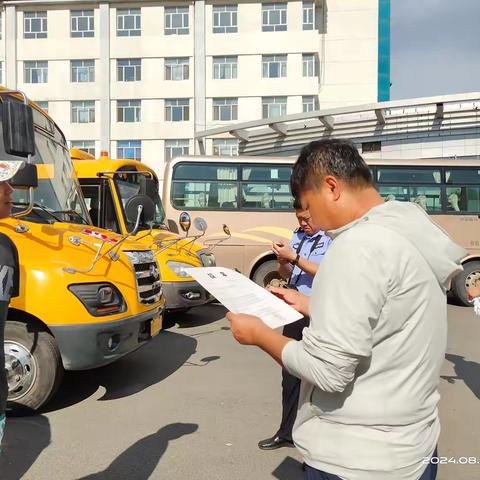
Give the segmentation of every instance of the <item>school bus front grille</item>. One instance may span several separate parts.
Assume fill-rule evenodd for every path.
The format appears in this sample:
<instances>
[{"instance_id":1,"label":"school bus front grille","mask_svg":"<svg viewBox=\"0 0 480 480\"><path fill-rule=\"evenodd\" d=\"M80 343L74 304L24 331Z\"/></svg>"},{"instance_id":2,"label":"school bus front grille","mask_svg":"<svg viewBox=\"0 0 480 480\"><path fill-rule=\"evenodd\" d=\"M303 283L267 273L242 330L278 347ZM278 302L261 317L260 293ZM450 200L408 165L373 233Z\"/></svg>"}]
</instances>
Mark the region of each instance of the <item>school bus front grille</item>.
<instances>
[{"instance_id":1,"label":"school bus front grille","mask_svg":"<svg viewBox=\"0 0 480 480\"><path fill-rule=\"evenodd\" d=\"M130 252L125 252L132 264L135 272L136 283L138 296L138 300L143 304L151 304L159 301L162 293L162 289L160 271L159 267L154 255L151 251L146 252L140 251L128 251Z\"/></svg>"}]
</instances>

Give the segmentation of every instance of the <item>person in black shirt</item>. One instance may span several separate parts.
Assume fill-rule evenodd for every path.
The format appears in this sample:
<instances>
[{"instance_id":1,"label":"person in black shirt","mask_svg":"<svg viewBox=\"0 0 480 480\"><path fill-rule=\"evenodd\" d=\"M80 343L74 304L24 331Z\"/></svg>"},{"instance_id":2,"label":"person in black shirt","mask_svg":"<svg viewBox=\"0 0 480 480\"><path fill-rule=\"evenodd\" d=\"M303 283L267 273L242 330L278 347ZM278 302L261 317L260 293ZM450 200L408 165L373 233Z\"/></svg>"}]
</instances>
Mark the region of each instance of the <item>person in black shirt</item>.
<instances>
[{"instance_id":1,"label":"person in black shirt","mask_svg":"<svg viewBox=\"0 0 480 480\"><path fill-rule=\"evenodd\" d=\"M5 416L6 404L8 393L8 386L5 365L4 342L4 331L11 297L18 296L19 290L18 285L19 271L18 254L15 245L9 237L0 232L0 447L5 425ZM9 216L11 212L13 190L8 182L24 164L24 162L18 161L0 161L0 220Z\"/></svg>"}]
</instances>

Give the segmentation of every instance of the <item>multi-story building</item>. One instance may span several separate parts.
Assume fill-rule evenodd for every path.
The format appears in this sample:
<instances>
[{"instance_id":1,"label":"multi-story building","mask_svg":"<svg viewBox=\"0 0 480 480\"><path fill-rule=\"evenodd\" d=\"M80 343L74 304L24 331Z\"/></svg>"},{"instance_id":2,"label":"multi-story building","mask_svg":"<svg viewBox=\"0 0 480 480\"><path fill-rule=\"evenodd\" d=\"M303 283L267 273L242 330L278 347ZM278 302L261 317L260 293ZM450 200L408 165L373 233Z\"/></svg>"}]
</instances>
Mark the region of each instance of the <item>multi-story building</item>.
<instances>
[{"instance_id":1,"label":"multi-story building","mask_svg":"<svg viewBox=\"0 0 480 480\"><path fill-rule=\"evenodd\" d=\"M316 110L321 108L352 105L389 99L389 0L295 0L289 1L223 0L157 1L127 2L114 0L93 2L72 0L4 0L1 20L2 48L0 52L1 82L9 87L21 89L47 109L64 131L72 146L85 149L97 155L105 149L113 156L139 158L151 165L162 175L164 159L173 155L195 153L194 133L226 124ZM237 154L237 139L228 136L206 141L206 153Z\"/></svg>"}]
</instances>

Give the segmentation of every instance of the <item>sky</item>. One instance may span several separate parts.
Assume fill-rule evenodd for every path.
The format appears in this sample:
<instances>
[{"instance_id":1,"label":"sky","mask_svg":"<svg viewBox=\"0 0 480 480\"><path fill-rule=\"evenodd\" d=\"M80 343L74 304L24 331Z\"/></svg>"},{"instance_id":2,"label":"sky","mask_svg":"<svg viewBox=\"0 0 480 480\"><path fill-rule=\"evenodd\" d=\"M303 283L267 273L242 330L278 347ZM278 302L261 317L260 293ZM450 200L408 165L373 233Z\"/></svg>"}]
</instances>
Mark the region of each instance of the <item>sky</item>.
<instances>
[{"instance_id":1,"label":"sky","mask_svg":"<svg viewBox=\"0 0 480 480\"><path fill-rule=\"evenodd\" d=\"M480 91L480 0L391 0L391 100L398 99Z\"/></svg>"}]
</instances>

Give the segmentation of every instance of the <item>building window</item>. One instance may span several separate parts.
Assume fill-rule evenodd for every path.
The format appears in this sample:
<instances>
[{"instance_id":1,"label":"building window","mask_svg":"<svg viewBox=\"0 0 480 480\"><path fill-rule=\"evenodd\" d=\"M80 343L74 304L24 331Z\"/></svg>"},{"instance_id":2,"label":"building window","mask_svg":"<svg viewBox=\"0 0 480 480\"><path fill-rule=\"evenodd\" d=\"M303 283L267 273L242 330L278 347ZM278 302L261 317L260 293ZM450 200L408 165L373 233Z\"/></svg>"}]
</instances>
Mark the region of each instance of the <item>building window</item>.
<instances>
[{"instance_id":1,"label":"building window","mask_svg":"<svg viewBox=\"0 0 480 480\"><path fill-rule=\"evenodd\" d=\"M230 121L238 119L238 98L213 98L213 120L224 121Z\"/></svg>"},{"instance_id":2,"label":"building window","mask_svg":"<svg viewBox=\"0 0 480 480\"><path fill-rule=\"evenodd\" d=\"M95 123L95 101L71 101L71 123Z\"/></svg>"},{"instance_id":3,"label":"building window","mask_svg":"<svg viewBox=\"0 0 480 480\"><path fill-rule=\"evenodd\" d=\"M317 110L319 110L318 96L303 96L302 98L303 112L306 113Z\"/></svg>"},{"instance_id":4,"label":"building window","mask_svg":"<svg viewBox=\"0 0 480 480\"><path fill-rule=\"evenodd\" d=\"M78 83L95 82L95 60L75 60L71 62L71 82Z\"/></svg>"},{"instance_id":5,"label":"building window","mask_svg":"<svg viewBox=\"0 0 480 480\"><path fill-rule=\"evenodd\" d=\"M287 55L262 55L262 76L265 78L278 78L287 76Z\"/></svg>"},{"instance_id":6,"label":"building window","mask_svg":"<svg viewBox=\"0 0 480 480\"><path fill-rule=\"evenodd\" d=\"M120 122L130 123L133 122L141 122L141 100L117 100L117 121Z\"/></svg>"},{"instance_id":7,"label":"building window","mask_svg":"<svg viewBox=\"0 0 480 480\"><path fill-rule=\"evenodd\" d=\"M36 11L34 12L24 12L24 38L29 39L43 38L47 38L47 11Z\"/></svg>"},{"instance_id":8,"label":"building window","mask_svg":"<svg viewBox=\"0 0 480 480\"><path fill-rule=\"evenodd\" d=\"M94 10L71 10L71 37L77 38L82 37L94 37Z\"/></svg>"},{"instance_id":9,"label":"building window","mask_svg":"<svg viewBox=\"0 0 480 480\"><path fill-rule=\"evenodd\" d=\"M96 152L95 151L95 141L87 140L81 140L77 141L71 141L70 144L71 148L73 148L84 151L94 156L95 156Z\"/></svg>"},{"instance_id":10,"label":"building window","mask_svg":"<svg viewBox=\"0 0 480 480\"><path fill-rule=\"evenodd\" d=\"M141 160L141 140L126 140L122 141L117 141L117 158Z\"/></svg>"},{"instance_id":11,"label":"building window","mask_svg":"<svg viewBox=\"0 0 480 480\"><path fill-rule=\"evenodd\" d=\"M318 65L317 61L316 56L315 54L303 54L302 56L303 76L306 77L314 77L318 76Z\"/></svg>"},{"instance_id":12,"label":"building window","mask_svg":"<svg viewBox=\"0 0 480 480\"><path fill-rule=\"evenodd\" d=\"M219 56L217 57L213 57L213 79L236 79L238 71L238 56Z\"/></svg>"},{"instance_id":13,"label":"building window","mask_svg":"<svg viewBox=\"0 0 480 480\"><path fill-rule=\"evenodd\" d=\"M180 58L165 58L165 80L173 80L177 81L189 79L189 57L182 57Z\"/></svg>"},{"instance_id":14,"label":"building window","mask_svg":"<svg viewBox=\"0 0 480 480\"><path fill-rule=\"evenodd\" d=\"M117 9L117 36L141 36L141 8L131 8L129 9Z\"/></svg>"},{"instance_id":15,"label":"building window","mask_svg":"<svg viewBox=\"0 0 480 480\"><path fill-rule=\"evenodd\" d=\"M213 154L217 156L238 156L238 139L213 139Z\"/></svg>"},{"instance_id":16,"label":"building window","mask_svg":"<svg viewBox=\"0 0 480 480\"><path fill-rule=\"evenodd\" d=\"M132 81L141 81L141 59L117 59L117 81L129 82Z\"/></svg>"},{"instance_id":17,"label":"building window","mask_svg":"<svg viewBox=\"0 0 480 480\"><path fill-rule=\"evenodd\" d=\"M165 140L165 160L167 161L175 157L183 155L189 155L189 139L175 139L173 140Z\"/></svg>"},{"instance_id":18,"label":"building window","mask_svg":"<svg viewBox=\"0 0 480 480\"><path fill-rule=\"evenodd\" d=\"M25 61L24 64L24 83L48 83L48 61Z\"/></svg>"},{"instance_id":19,"label":"building window","mask_svg":"<svg viewBox=\"0 0 480 480\"><path fill-rule=\"evenodd\" d=\"M315 1L303 1L303 30L314 30L315 26Z\"/></svg>"},{"instance_id":20,"label":"building window","mask_svg":"<svg viewBox=\"0 0 480 480\"><path fill-rule=\"evenodd\" d=\"M43 110L48 113L48 101L35 101L36 104Z\"/></svg>"},{"instance_id":21,"label":"building window","mask_svg":"<svg viewBox=\"0 0 480 480\"><path fill-rule=\"evenodd\" d=\"M185 121L189 121L189 107L190 99L169 99L165 100L165 120L174 122Z\"/></svg>"},{"instance_id":22,"label":"building window","mask_svg":"<svg viewBox=\"0 0 480 480\"><path fill-rule=\"evenodd\" d=\"M238 5L213 5L213 33L236 33L238 30L238 25L237 21L238 15Z\"/></svg>"},{"instance_id":23,"label":"building window","mask_svg":"<svg viewBox=\"0 0 480 480\"><path fill-rule=\"evenodd\" d=\"M262 114L264 119L266 119L286 115L287 107L287 96L278 96L276 97L262 97Z\"/></svg>"},{"instance_id":24,"label":"building window","mask_svg":"<svg viewBox=\"0 0 480 480\"><path fill-rule=\"evenodd\" d=\"M189 7L165 7L165 35L184 35L189 34Z\"/></svg>"},{"instance_id":25,"label":"building window","mask_svg":"<svg viewBox=\"0 0 480 480\"><path fill-rule=\"evenodd\" d=\"M262 31L266 32L279 31L287 31L287 3L262 3Z\"/></svg>"}]
</instances>

